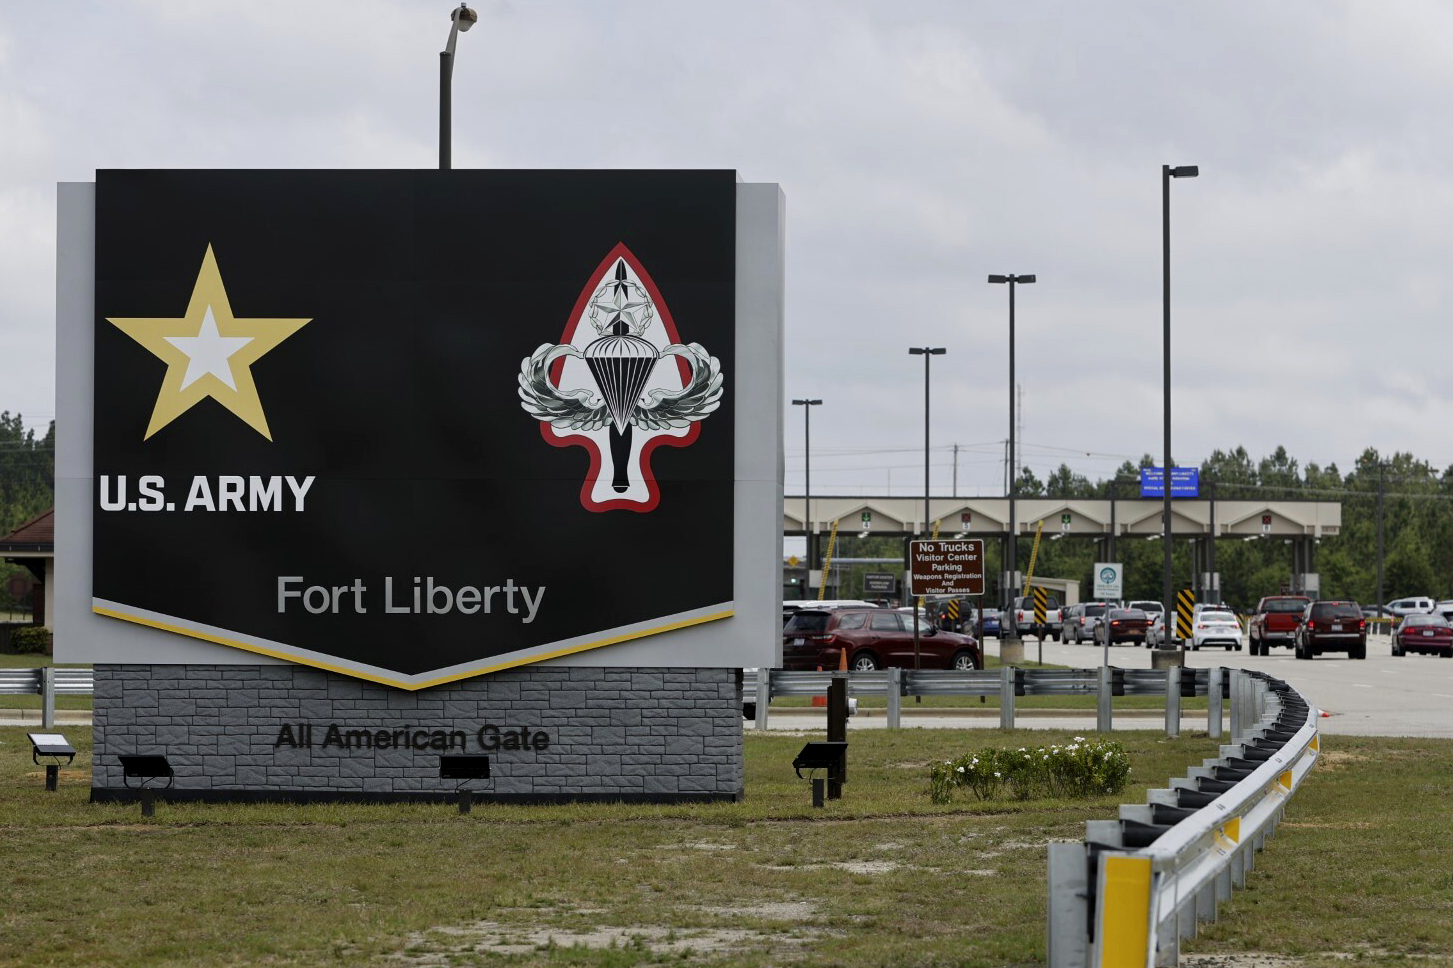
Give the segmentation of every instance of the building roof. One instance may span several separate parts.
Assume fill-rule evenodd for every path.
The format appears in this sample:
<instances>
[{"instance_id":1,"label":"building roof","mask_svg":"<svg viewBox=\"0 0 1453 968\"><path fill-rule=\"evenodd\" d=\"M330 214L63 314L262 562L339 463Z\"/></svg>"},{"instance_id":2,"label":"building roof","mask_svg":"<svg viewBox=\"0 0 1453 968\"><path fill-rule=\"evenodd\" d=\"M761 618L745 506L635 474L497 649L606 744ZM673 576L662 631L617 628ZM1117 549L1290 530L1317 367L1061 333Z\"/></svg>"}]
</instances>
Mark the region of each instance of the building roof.
<instances>
[{"instance_id":1,"label":"building roof","mask_svg":"<svg viewBox=\"0 0 1453 968\"><path fill-rule=\"evenodd\" d=\"M0 536L0 553L27 552L54 553L54 508L51 508L24 523L8 534Z\"/></svg>"}]
</instances>

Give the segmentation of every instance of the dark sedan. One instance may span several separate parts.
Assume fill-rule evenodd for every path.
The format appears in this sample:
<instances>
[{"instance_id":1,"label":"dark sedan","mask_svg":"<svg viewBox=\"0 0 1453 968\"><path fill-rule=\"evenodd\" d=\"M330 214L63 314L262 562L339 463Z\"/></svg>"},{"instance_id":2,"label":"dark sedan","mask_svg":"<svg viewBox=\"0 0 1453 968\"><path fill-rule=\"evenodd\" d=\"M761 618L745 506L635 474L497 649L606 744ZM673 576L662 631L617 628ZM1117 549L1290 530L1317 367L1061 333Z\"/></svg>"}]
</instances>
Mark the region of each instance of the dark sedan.
<instances>
[{"instance_id":1,"label":"dark sedan","mask_svg":"<svg viewBox=\"0 0 1453 968\"><path fill-rule=\"evenodd\" d=\"M884 668L969 669L983 668L982 651L972 636L940 630L920 617L916 648L912 615L885 609L844 609L831 610L802 609L789 620L783 632L783 668L789 670L837 670L846 653L846 667L852 671L871 671Z\"/></svg>"},{"instance_id":2,"label":"dark sedan","mask_svg":"<svg viewBox=\"0 0 1453 968\"><path fill-rule=\"evenodd\" d=\"M1146 612L1139 609L1109 609L1096 628L1096 640L1103 645L1107 632L1110 644L1129 643L1137 645L1144 643L1150 619Z\"/></svg>"},{"instance_id":3,"label":"dark sedan","mask_svg":"<svg viewBox=\"0 0 1453 968\"><path fill-rule=\"evenodd\" d=\"M1453 657L1453 627L1439 614L1411 614L1404 617L1393 635L1391 654L1396 657L1404 656L1410 652Z\"/></svg>"}]
</instances>

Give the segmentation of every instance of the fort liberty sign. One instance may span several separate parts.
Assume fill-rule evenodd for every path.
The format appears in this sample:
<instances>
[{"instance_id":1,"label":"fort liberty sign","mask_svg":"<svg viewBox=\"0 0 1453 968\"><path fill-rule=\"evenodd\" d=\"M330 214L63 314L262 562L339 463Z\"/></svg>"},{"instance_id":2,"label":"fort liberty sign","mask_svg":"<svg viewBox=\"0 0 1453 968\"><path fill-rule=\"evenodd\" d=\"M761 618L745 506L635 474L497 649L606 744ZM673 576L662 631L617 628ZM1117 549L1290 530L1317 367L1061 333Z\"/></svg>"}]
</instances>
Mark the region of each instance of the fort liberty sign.
<instances>
[{"instance_id":1,"label":"fort liberty sign","mask_svg":"<svg viewBox=\"0 0 1453 968\"><path fill-rule=\"evenodd\" d=\"M781 195L775 186L742 185L734 172L124 171L61 190L58 380L72 446L58 453L58 550L67 570L57 656L98 665L98 736L115 679L160 688L149 697L158 720L224 726L215 743L301 755L311 747L273 742L290 722L348 722L377 739L379 764L419 746L392 742L404 728L434 737L532 717L553 740L518 752L568 758L620 745L618 737L572 731L572 718L593 707L610 727L641 724L648 710L668 709L683 725L704 702L739 734L733 669L777 662L780 586L754 562L781 559ZM287 695L263 716L250 706L243 723L213 721L194 694L235 691L259 676ZM719 534L716 553L685 568L666 567L707 518ZM710 784L678 784L661 768L660 792L698 792ZM359 704L301 713L293 699ZM416 789L417 772L391 778L394 791ZM420 694L406 704L371 683ZM665 732L636 730L650 748ZM240 773L211 787L246 784Z\"/></svg>"}]
</instances>

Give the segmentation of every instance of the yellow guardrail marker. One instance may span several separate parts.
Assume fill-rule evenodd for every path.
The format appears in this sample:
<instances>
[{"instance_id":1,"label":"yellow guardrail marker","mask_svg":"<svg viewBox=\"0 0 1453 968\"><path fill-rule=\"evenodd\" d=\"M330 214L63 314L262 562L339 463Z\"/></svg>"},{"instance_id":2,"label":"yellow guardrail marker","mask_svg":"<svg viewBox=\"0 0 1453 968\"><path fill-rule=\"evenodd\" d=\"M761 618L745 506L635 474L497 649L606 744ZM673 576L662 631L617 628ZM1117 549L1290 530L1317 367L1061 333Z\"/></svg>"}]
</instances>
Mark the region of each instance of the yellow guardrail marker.
<instances>
[{"instance_id":1,"label":"yellow guardrail marker","mask_svg":"<svg viewBox=\"0 0 1453 968\"><path fill-rule=\"evenodd\" d=\"M1152 870L1150 858L1107 856L1104 860L1104 874L1101 923L1100 968L1144 968L1150 962L1148 949Z\"/></svg>"}]
</instances>

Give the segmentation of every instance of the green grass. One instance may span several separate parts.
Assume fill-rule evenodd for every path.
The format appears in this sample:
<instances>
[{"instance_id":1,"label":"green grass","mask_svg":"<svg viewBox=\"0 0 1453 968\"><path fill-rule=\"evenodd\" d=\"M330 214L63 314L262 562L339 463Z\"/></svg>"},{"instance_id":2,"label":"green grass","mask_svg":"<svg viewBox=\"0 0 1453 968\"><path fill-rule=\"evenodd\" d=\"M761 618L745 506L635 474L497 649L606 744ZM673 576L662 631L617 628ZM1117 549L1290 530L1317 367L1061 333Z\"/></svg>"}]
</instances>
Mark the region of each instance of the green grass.
<instances>
[{"instance_id":1,"label":"green grass","mask_svg":"<svg viewBox=\"0 0 1453 968\"><path fill-rule=\"evenodd\" d=\"M982 966L1043 964L1046 840L1081 838L1084 820L1112 818L1119 802L1143 802L1145 785L1159 786L1214 750L1204 735L1168 740L1151 732L1116 733L1132 754L1135 785L1118 795L1082 802L929 802L927 763L986 745L1040 745L1069 735L1042 731L986 734L947 730L854 733L847 795L818 812L788 765L801 738L749 735L746 742L747 799L740 803L691 806L593 805L476 808L464 818L447 806L158 805L156 819L143 822L136 807L88 803L88 736L70 731L82 752L57 794L46 794L21 729L0 729L0 966L467 965L632 967L641 965ZM1311 964L1343 964L1345 954L1371 965L1453 965L1453 826L1445 817L1453 786L1453 741L1338 738L1324 742L1324 764L1312 773L1248 883L1193 949L1206 952L1261 951L1292 954Z\"/></svg>"}]
</instances>

